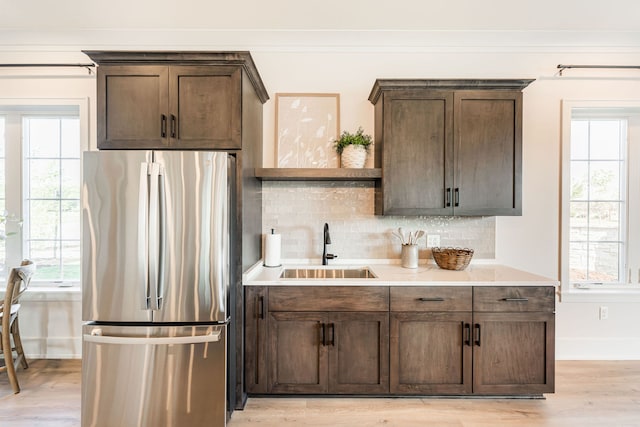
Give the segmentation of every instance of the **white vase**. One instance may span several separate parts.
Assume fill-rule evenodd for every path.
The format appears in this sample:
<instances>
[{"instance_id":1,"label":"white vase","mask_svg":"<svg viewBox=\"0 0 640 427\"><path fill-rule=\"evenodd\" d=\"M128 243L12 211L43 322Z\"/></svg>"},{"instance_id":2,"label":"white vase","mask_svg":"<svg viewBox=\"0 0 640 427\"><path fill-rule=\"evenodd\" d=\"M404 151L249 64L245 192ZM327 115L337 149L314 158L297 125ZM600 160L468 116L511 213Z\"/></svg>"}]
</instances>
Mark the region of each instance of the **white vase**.
<instances>
[{"instance_id":1,"label":"white vase","mask_svg":"<svg viewBox=\"0 0 640 427\"><path fill-rule=\"evenodd\" d=\"M365 163L366 161L367 151L365 147L361 145L349 145L344 147L343 151L341 155L341 167L346 168L364 168Z\"/></svg>"}]
</instances>

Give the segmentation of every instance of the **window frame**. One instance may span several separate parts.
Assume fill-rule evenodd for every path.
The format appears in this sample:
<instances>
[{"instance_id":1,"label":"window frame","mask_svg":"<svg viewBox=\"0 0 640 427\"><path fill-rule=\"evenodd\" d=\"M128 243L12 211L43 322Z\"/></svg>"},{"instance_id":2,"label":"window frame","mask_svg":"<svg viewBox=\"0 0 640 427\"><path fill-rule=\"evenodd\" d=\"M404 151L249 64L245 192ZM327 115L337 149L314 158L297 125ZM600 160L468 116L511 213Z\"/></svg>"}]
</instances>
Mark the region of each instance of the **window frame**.
<instances>
[{"instance_id":1,"label":"window frame","mask_svg":"<svg viewBox=\"0 0 640 427\"><path fill-rule=\"evenodd\" d=\"M611 302L619 302L640 301L640 283L594 284L575 286L570 279L570 235L571 155L571 132L572 112L574 108L588 109L615 108L634 110L640 111L640 101L617 100L562 100L561 109L561 139L560 208L560 249L561 297L564 302L588 302L592 301ZM626 230L625 235L625 265L628 270L629 244L629 186L626 185L624 198L625 202L625 210L623 214L627 222L624 226ZM631 179L629 175L630 169L628 158L626 162L627 182ZM632 135L636 144L640 143L640 135Z\"/></svg>"},{"instance_id":2,"label":"window frame","mask_svg":"<svg viewBox=\"0 0 640 427\"><path fill-rule=\"evenodd\" d=\"M82 152L90 149L89 138L89 98L40 98L24 99L0 98L0 114L5 115L5 113L24 116L43 116L61 115L55 113L55 107L72 107L77 108L79 120L80 142L80 161L82 161ZM16 206L17 209L11 208L11 212L20 218L24 218L25 210L24 187L24 147L22 143L17 147L5 147L5 159L11 156L19 158L20 162L13 162L9 170L5 169L5 181L18 179L20 184L17 191L6 191L5 195L7 206ZM18 265L24 256L24 237L21 229L16 239L6 239L6 265ZM42 288L80 288L80 280L55 281L45 280L39 280L35 275L31 283L33 287ZM12 125L20 127L22 133L22 123ZM80 228L80 244L82 244L82 232ZM8 274L8 267L4 273Z\"/></svg>"}]
</instances>

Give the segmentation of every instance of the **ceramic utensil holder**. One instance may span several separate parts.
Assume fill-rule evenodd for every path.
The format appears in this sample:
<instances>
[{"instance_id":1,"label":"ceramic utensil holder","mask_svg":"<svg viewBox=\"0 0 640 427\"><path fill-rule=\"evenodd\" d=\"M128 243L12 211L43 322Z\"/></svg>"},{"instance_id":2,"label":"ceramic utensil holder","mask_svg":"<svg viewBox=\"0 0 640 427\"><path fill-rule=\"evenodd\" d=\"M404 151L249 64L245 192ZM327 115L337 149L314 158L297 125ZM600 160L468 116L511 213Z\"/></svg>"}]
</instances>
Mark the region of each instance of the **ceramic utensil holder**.
<instances>
[{"instance_id":1,"label":"ceramic utensil holder","mask_svg":"<svg viewBox=\"0 0 640 427\"><path fill-rule=\"evenodd\" d=\"M401 266L405 268L418 268L418 244L403 244L401 248Z\"/></svg>"}]
</instances>

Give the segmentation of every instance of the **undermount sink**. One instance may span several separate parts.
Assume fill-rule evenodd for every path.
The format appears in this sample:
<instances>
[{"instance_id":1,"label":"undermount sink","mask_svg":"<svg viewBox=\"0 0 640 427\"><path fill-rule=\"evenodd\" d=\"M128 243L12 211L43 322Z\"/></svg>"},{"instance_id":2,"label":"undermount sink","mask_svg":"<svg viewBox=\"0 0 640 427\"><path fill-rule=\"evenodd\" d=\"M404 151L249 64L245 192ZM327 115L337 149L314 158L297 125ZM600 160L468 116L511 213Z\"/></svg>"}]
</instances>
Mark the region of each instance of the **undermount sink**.
<instances>
[{"instance_id":1,"label":"undermount sink","mask_svg":"<svg viewBox=\"0 0 640 427\"><path fill-rule=\"evenodd\" d=\"M310 268L299 268L295 269L284 269L279 278L290 279L367 279L378 278L372 271L367 268L343 268L330 269Z\"/></svg>"}]
</instances>

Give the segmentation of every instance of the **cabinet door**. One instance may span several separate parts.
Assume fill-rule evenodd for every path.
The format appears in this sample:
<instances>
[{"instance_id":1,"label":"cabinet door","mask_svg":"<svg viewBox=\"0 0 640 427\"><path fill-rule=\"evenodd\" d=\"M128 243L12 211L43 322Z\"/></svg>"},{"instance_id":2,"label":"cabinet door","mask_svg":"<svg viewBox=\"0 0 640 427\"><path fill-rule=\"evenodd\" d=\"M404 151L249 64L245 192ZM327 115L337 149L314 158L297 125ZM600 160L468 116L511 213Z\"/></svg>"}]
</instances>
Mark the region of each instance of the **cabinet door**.
<instances>
[{"instance_id":1,"label":"cabinet door","mask_svg":"<svg viewBox=\"0 0 640 427\"><path fill-rule=\"evenodd\" d=\"M475 394L513 395L522 394L528 395L554 392L554 364L555 360L554 337L555 325L553 313L478 313L474 313L473 348L473 368L474 372L473 389Z\"/></svg>"},{"instance_id":2,"label":"cabinet door","mask_svg":"<svg viewBox=\"0 0 640 427\"><path fill-rule=\"evenodd\" d=\"M400 312L392 314L390 322L390 393L411 394L469 394L472 390L472 349L470 341L470 331L472 316L470 312Z\"/></svg>"},{"instance_id":3,"label":"cabinet door","mask_svg":"<svg viewBox=\"0 0 640 427\"><path fill-rule=\"evenodd\" d=\"M266 297L267 289L264 287L244 286L246 307L245 312L245 379L247 392L252 393L266 393L268 389L267 382L267 342Z\"/></svg>"},{"instance_id":4,"label":"cabinet door","mask_svg":"<svg viewBox=\"0 0 640 427\"><path fill-rule=\"evenodd\" d=\"M168 118L168 68L161 66L99 66L97 73L97 144L99 149L146 149L167 147L168 142L167 134Z\"/></svg>"},{"instance_id":5,"label":"cabinet door","mask_svg":"<svg viewBox=\"0 0 640 427\"><path fill-rule=\"evenodd\" d=\"M327 342L329 349L329 392L334 393L372 393L389 393L389 366L388 362L389 340L389 320L388 313L366 313L354 312L352 313L332 313L329 320Z\"/></svg>"},{"instance_id":6,"label":"cabinet door","mask_svg":"<svg viewBox=\"0 0 640 427\"><path fill-rule=\"evenodd\" d=\"M269 317L269 334L268 338L269 348L268 362L269 366L269 393L326 393L328 389L328 371L327 346L323 345L326 339L323 325L327 323L325 314L321 313L295 312L270 312Z\"/></svg>"},{"instance_id":7,"label":"cabinet door","mask_svg":"<svg viewBox=\"0 0 640 427\"><path fill-rule=\"evenodd\" d=\"M209 66L171 66L170 73L171 115L169 119L169 130L171 138L171 148L178 149L192 149L196 148L215 149L241 149L241 69L237 67Z\"/></svg>"},{"instance_id":8,"label":"cabinet door","mask_svg":"<svg viewBox=\"0 0 640 427\"><path fill-rule=\"evenodd\" d=\"M521 215L522 128L522 93L518 91L455 91L455 128L454 132L455 148L455 164L454 211L456 215Z\"/></svg>"},{"instance_id":9,"label":"cabinet door","mask_svg":"<svg viewBox=\"0 0 640 427\"><path fill-rule=\"evenodd\" d=\"M384 141L382 165L384 171L382 179L382 212L376 211L385 215L449 215L453 214L452 201L453 170L452 166L453 150L453 93L445 91L414 90L410 91L400 91L384 94L383 107L383 137Z\"/></svg>"}]
</instances>

